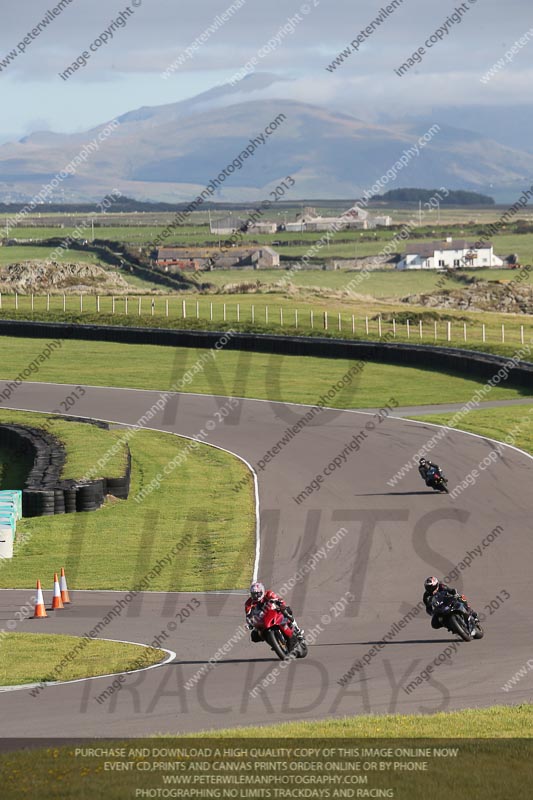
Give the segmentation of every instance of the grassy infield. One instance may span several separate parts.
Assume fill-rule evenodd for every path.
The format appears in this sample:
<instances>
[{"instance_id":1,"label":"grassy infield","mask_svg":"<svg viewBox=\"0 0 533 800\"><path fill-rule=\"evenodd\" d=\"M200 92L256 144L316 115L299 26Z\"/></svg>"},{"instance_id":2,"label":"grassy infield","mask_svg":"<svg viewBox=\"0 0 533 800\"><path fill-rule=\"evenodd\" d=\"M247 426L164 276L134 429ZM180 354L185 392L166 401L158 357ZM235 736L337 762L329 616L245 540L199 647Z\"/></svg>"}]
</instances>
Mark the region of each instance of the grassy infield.
<instances>
[{"instance_id":1,"label":"grassy infield","mask_svg":"<svg viewBox=\"0 0 533 800\"><path fill-rule=\"evenodd\" d=\"M47 518L23 521L25 539L14 560L0 571L0 586L27 586L38 573L49 576L59 562L67 564L72 587L126 588L142 577L136 565L137 546L149 530L154 561L188 530L194 530L194 540L178 567L154 580L152 589L226 588L245 585L250 569L252 549L252 514L249 497L239 495L226 502L226 487L239 478L245 467L231 457L203 446L179 472L180 493L174 490L179 476L173 475L138 508L132 501L109 503L99 512L77 517L74 527L68 516L50 522ZM422 716L382 716L283 724L263 728L218 732L216 736L291 737L530 737L533 733L533 706L523 705ZM165 389L193 362L199 353L180 350L174 354L167 348L128 346L100 343L64 342L60 361L50 358L35 379ZM196 377L193 391L229 393L289 401L312 402L348 367L348 362L253 355L245 371L237 353L222 352L217 374L203 373ZM358 383L337 400L340 407L376 407L393 392L401 405L420 402L419 379L424 378L424 402L467 401L477 388L478 382L434 372L431 381L423 370L367 364ZM42 753L47 765L55 758L52 774L59 782L68 775L71 788L61 787L61 797L80 797L89 775L92 793L105 786L106 796L118 798L138 786L138 775L121 775L115 778L75 765L70 749ZM471 412L460 426L501 440L512 427L520 426L515 443L532 452L533 421L523 422L529 408L521 406ZM179 440L164 434L141 431L130 442L134 462L132 496L176 453ZM3 339L2 377L14 377L17 365L31 361L41 346L40 340ZM24 784L36 788L34 779L19 781L33 758L23 753L9 756L4 762L11 798L25 797ZM69 450L74 451L77 432L87 440L87 426L55 421L46 423L60 435L71 436ZM106 665L119 670L131 653L105 653ZM490 399L517 397L520 391L495 387ZM284 396L272 387L271 374L277 367ZM84 456L77 451L69 462L82 470ZM445 424L452 415L426 416L426 420ZM20 674L21 681L40 673L38 664L33 671ZM21 419L12 412L3 411L0 419ZM233 554L239 546L246 556L237 560ZM121 559L113 558L119 536ZM238 540L243 527L248 531L244 542ZM9 648L16 637L10 637L2 645ZM209 507L209 515L198 511ZM154 662L161 654L152 652Z\"/></svg>"}]
</instances>

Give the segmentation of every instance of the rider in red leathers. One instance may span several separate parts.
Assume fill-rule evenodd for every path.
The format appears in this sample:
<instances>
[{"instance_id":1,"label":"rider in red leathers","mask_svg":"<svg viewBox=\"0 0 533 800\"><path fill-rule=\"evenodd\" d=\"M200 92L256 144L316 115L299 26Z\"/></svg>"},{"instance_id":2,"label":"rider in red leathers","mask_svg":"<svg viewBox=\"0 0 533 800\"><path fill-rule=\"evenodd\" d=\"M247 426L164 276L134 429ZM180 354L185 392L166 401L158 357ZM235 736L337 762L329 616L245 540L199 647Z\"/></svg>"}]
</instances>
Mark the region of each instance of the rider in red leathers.
<instances>
[{"instance_id":1,"label":"rider in red leathers","mask_svg":"<svg viewBox=\"0 0 533 800\"><path fill-rule=\"evenodd\" d=\"M288 625L292 628L294 633L297 638L303 637L303 632L296 623L292 610L281 597L270 590L266 591L264 585L259 582L253 582L250 588L250 595L245 604L246 621L251 631L251 638L252 642L257 642L262 641L262 637L255 628L251 619L256 612L261 610L264 604L268 602L273 602L277 604L280 611L284 614Z\"/></svg>"}]
</instances>

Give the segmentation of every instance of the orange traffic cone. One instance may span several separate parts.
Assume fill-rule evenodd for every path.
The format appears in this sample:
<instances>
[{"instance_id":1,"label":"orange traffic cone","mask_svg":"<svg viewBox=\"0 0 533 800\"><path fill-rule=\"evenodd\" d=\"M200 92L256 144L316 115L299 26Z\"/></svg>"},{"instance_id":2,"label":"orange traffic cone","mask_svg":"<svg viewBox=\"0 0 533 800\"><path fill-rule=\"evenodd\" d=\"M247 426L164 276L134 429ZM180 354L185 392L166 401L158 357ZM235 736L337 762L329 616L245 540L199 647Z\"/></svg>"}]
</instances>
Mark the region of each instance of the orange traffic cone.
<instances>
[{"instance_id":1,"label":"orange traffic cone","mask_svg":"<svg viewBox=\"0 0 533 800\"><path fill-rule=\"evenodd\" d=\"M61 599L64 604L70 604L70 599L68 591L68 588L65 575L65 571L63 567L61 568L60 583L60 589Z\"/></svg>"},{"instance_id":2,"label":"orange traffic cone","mask_svg":"<svg viewBox=\"0 0 533 800\"><path fill-rule=\"evenodd\" d=\"M35 605L33 618L44 618L48 617L45 607L42 590L41 584L40 580L37 580L37 586L36 588L37 592Z\"/></svg>"},{"instance_id":3,"label":"orange traffic cone","mask_svg":"<svg viewBox=\"0 0 533 800\"><path fill-rule=\"evenodd\" d=\"M57 573L54 573L54 592L52 601L51 610L56 610L64 608L60 592L59 582Z\"/></svg>"}]
</instances>

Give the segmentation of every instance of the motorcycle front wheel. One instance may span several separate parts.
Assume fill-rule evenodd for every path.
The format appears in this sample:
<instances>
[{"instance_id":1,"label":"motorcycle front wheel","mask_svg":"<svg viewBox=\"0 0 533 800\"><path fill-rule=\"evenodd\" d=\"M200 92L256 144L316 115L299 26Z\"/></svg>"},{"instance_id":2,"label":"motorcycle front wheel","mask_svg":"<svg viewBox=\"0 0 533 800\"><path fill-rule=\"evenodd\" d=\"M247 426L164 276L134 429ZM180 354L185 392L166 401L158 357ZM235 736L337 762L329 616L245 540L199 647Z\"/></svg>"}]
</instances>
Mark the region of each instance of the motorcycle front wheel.
<instances>
[{"instance_id":1,"label":"motorcycle front wheel","mask_svg":"<svg viewBox=\"0 0 533 800\"><path fill-rule=\"evenodd\" d=\"M455 614L451 614L449 618L449 624L452 631L459 635L461 639L466 642L471 642L472 638L462 620L459 616Z\"/></svg>"},{"instance_id":2,"label":"motorcycle front wheel","mask_svg":"<svg viewBox=\"0 0 533 800\"><path fill-rule=\"evenodd\" d=\"M300 641L295 648L296 658L305 658L308 654L308 644L304 641Z\"/></svg>"},{"instance_id":3,"label":"motorcycle front wheel","mask_svg":"<svg viewBox=\"0 0 533 800\"><path fill-rule=\"evenodd\" d=\"M484 635L484 631L482 627L479 623L477 623L474 630L474 638L477 639L482 639Z\"/></svg>"},{"instance_id":4,"label":"motorcycle front wheel","mask_svg":"<svg viewBox=\"0 0 533 800\"><path fill-rule=\"evenodd\" d=\"M280 660L286 660L289 654L288 645L282 632L277 629L270 628L264 634L264 639L274 651Z\"/></svg>"}]
</instances>

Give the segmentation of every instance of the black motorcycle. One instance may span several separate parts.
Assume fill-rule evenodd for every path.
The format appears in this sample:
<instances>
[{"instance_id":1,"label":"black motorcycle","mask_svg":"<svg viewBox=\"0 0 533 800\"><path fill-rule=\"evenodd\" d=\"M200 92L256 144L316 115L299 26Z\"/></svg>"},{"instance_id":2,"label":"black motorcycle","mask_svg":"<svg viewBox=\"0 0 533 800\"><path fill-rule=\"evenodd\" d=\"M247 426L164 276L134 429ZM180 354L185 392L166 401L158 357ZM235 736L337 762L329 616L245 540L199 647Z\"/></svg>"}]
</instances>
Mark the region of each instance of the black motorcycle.
<instances>
[{"instance_id":1,"label":"black motorcycle","mask_svg":"<svg viewBox=\"0 0 533 800\"><path fill-rule=\"evenodd\" d=\"M473 610L468 610L467 605L460 595L450 595L443 593L439 593L434 599L432 603L432 614L441 618L443 624L451 633L455 633L467 642L477 639L483 638L484 632L477 615Z\"/></svg>"},{"instance_id":2,"label":"black motorcycle","mask_svg":"<svg viewBox=\"0 0 533 800\"><path fill-rule=\"evenodd\" d=\"M432 488L436 491L448 493L447 483L448 483L442 472L434 468L430 468L427 473L426 479L426 483Z\"/></svg>"}]
</instances>

